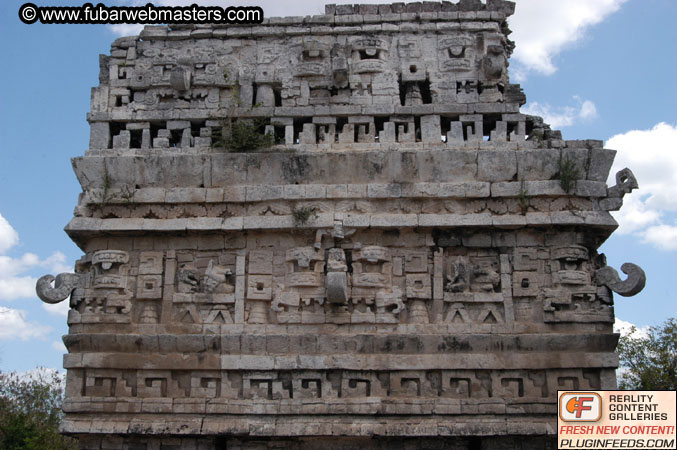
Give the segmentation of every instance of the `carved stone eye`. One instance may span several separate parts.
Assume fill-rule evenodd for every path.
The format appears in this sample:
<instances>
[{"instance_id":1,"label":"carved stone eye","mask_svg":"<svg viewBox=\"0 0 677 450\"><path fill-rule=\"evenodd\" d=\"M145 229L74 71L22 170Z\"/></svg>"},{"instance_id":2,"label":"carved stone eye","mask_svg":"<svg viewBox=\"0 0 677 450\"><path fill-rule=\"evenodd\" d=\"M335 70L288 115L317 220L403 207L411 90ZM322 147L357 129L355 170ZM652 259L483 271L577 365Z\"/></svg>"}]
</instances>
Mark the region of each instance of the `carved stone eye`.
<instances>
[{"instance_id":1,"label":"carved stone eye","mask_svg":"<svg viewBox=\"0 0 677 450\"><path fill-rule=\"evenodd\" d=\"M452 46L448 48L449 57L454 58L460 58L464 57L465 50L465 46Z\"/></svg>"},{"instance_id":2,"label":"carved stone eye","mask_svg":"<svg viewBox=\"0 0 677 450\"><path fill-rule=\"evenodd\" d=\"M360 60L375 59L379 59L380 53L379 49L369 48L364 50L359 50Z\"/></svg>"}]
</instances>

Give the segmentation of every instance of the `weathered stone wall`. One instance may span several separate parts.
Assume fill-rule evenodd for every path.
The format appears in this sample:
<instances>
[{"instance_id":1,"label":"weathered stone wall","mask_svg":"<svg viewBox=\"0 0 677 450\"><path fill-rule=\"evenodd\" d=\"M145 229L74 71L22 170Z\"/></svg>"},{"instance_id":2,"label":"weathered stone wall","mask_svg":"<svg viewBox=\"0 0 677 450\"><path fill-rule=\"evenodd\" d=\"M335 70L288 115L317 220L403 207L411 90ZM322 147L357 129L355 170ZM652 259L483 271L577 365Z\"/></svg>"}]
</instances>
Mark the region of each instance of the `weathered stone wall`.
<instances>
[{"instance_id":1,"label":"weathered stone wall","mask_svg":"<svg viewBox=\"0 0 677 450\"><path fill-rule=\"evenodd\" d=\"M644 286L644 272L630 263L622 268L630 277L623 282L596 251L617 225L609 214L637 184L630 170L619 172L615 187L605 183L615 152L603 149L600 141L566 141L539 118L518 113L525 96L508 80L507 59L512 49L505 20L515 8L509 1L464 2L327 6L327 15L298 18L270 18L259 26L192 26L146 27L140 36L115 40L109 56L101 56L101 85L92 90L91 137L87 154L72 161L83 191L67 231L85 253L74 273L43 277L38 283L40 298L53 303L71 296L64 365L68 371L65 432L78 436L84 449L249 449L437 448L482 449L553 448L557 389L607 389L616 387L612 291L631 296ZM227 152L237 121L253 136L271 135L272 148Z\"/></svg>"}]
</instances>

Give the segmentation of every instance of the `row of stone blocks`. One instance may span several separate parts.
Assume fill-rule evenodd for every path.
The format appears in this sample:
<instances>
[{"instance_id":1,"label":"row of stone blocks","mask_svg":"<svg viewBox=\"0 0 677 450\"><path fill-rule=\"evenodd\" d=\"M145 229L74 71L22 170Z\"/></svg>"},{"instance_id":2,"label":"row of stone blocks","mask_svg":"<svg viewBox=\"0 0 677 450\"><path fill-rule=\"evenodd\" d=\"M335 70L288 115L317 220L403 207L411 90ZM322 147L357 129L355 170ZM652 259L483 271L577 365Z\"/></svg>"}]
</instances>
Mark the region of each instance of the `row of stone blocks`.
<instances>
[{"instance_id":1,"label":"row of stone blocks","mask_svg":"<svg viewBox=\"0 0 677 450\"><path fill-rule=\"evenodd\" d=\"M556 441L555 437L526 436L512 436L507 438L485 437L457 437L449 438L368 436L360 438L348 437L336 426L336 434L332 437L332 427L325 423L307 422L306 427L316 430L312 437L299 437L273 438L261 436L245 437L210 437L212 438L135 436L123 437L112 434L105 437L95 433L80 437L80 450L282 450L351 450L355 449L372 450L556 450ZM105 420L90 421L94 432L108 430ZM290 430L303 428L299 423L286 427ZM348 425L342 430L349 430Z\"/></svg>"},{"instance_id":2,"label":"row of stone blocks","mask_svg":"<svg viewBox=\"0 0 677 450\"><path fill-rule=\"evenodd\" d=\"M264 134L275 135L275 127L281 127L284 131L284 145L308 144L399 143L439 143L444 142L450 145L469 143L477 143L487 140L497 145L508 142L520 143L525 146L536 146L540 143L526 143L526 116L519 114L503 114L503 120L494 122L493 129L486 134L484 130L484 116L479 114L461 116L447 123L450 130L443 134L441 115L420 116L420 126L417 125L413 117L384 122L382 129L378 131L373 117L361 116L349 117L348 122L338 130L337 117L314 117L310 123L304 123L301 131L296 133L293 118L273 118L271 124L265 126ZM167 148L173 146L184 149L192 147L210 147L218 143L213 138L213 130L224 127L224 122L216 120L206 120L200 129L199 136L193 136L192 125L189 120L170 120L165 123L165 128L159 129L155 137L152 136L150 122L129 122L125 124L125 129L112 136L112 149L132 149L132 132L140 133L140 139L136 139L135 148L147 149L151 148ZM106 122L97 122L92 125L91 148L110 148L110 131ZM180 132L181 138L172 139L172 131Z\"/></svg>"},{"instance_id":3,"label":"row of stone blocks","mask_svg":"<svg viewBox=\"0 0 677 450\"><path fill-rule=\"evenodd\" d=\"M514 2L502 0L488 0L485 4L479 0L461 0L457 2L445 1L433 1L413 2L407 3L401 2L397 2L389 4L356 4L352 5L348 4L340 4L342 5L330 4L325 6L325 14L330 15L343 15L358 14L362 15L377 14L431 12L453 12L460 11L464 12L475 11L499 11L511 14L514 10Z\"/></svg>"}]
</instances>

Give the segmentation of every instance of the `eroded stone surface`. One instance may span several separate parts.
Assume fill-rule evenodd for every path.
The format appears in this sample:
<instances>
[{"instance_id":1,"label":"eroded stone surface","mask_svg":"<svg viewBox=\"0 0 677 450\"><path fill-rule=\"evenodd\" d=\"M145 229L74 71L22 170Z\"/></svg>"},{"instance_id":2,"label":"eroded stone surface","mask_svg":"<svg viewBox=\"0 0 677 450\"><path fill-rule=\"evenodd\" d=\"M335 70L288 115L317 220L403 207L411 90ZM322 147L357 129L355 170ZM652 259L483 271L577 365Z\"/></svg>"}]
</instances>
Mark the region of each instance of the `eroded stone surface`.
<instances>
[{"instance_id":1,"label":"eroded stone surface","mask_svg":"<svg viewBox=\"0 0 677 450\"><path fill-rule=\"evenodd\" d=\"M383 5L328 5L325 15L300 18L271 18L256 26L148 26L139 37L117 39L101 63L102 82L92 93L90 149L72 163L84 191L66 231L85 252L74 273L40 279L37 292L50 303L72 296L64 364L68 372L64 431L80 438L82 449L227 449L554 448L557 389L610 389L616 387L612 292L632 296L645 284L641 268L623 266L630 279L623 282L596 251L617 225L607 211L619 209L624 195L639 186L629 169L620 172L613 188L605 184L615 153L595 141L566 141L539 118L518 112L525 99L518 85L509 83L506 61L512 50L505 20L515 9L512 2L464 0ZM257 120L255 133L274 135L272 148L226 152L232 121ZM574 169L561 174L564 160L572 160ZM563 190L565 175L573 188Z\"/></svg>"}]
</instances>

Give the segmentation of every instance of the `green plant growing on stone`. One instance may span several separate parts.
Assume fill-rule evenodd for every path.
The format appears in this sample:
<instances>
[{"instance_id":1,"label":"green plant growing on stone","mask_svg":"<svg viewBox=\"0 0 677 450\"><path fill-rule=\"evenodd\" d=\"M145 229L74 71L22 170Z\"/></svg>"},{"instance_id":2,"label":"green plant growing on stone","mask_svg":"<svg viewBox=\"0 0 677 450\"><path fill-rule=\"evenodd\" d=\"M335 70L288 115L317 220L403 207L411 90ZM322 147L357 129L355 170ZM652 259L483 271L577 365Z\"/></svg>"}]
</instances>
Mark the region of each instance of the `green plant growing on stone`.
<instances>
[{"instance_id":1,"label":"green plant growing on stone","mask_svg":"<svg viewBox=\"0 0 677 450\"><path fill-rule=\"evenodd\" d=\"M125 183L119 193L120 198L122 199L127 206L131 205L133 202L134 192L135 194L135 189L129 185Z\"/></svg>"},{"instance_id":2,"label":"green plant growing on stone","mask_svg":"<svg viewBox=\"0 0 677 450\"><path fill-rule=\"evenodd\" d=\"M221 148L230 152L251 152L271 147L274 143L274 135L261 133L261 129L265 127L266 123L260 119L241 119L236 121L228 120L224 120L221 127L217 128L212 134L212 149Z\"/></svg>"},{"instance_id":3,"label":"green plant growing on stone","mask_svg":"<svg viewBox=\"0 0 677 450\"><path fill-rule=\"evenodd\" d=\"M109 173L106 166L104 166L103 183L102 190L97 190L93 192L91 198L96 203L101 207L105 206L113 200L115 196L111 191L112 184Z\"/></svg>"},{"instance_id":4,"label":"green plant growing on stone","mask_svg":"<svg viewBox=\"0 0 677 450\"><path fill-rule=\"evenodd\" d=\"M316 218L317 207L304 206L302 207L297 207L292 210L292 215L295 228L307 225L310 221Z\"/></svg>"},{"instance_id":5,"label":"green plant growing on stone","mask_svg":"<svg viewBox=\"0 0 677 450\"><path fill-rule=\"evenodd\" d=\"M570 193L572 189L576 188L576 180L580 178L580 172L574 160L568 156L564 158L560 157L559 164L559 174L560 184L562 188L565 192Z\"/></svg>"},{"instance_id":6,"label":"green plant growing on stone","mask_svg":"<svg viewBox=\"0 0 677 450\"><path fill-rule=\"evenodd\" d=\"M526 215L528 210L530 201L530 197L527 193L525 184L525 180L522 178L520 181L520 190L518 194L518 202L520 209L522 215Z\"/></svg>"},{"instance_id":7,"label":"green plant growing on stone","mask_svg":"<svg viewBox=\"0 0 677 450\"><path fill-rule=\"evenodd\" d=\"M242 118L234 121L235 109L242 106L242 102L240 96L236 93L232 97L227 118L223 119L220 126L212 131L212 150L218 149L222 149L229 152L253 152L258 150L267 149L275 144L275 140L274 135L263 132L267 124L265 120L261 118ZM249 109L251 110L260 106L259 104L255 104Z\"/></svg>"}]
</instances>

